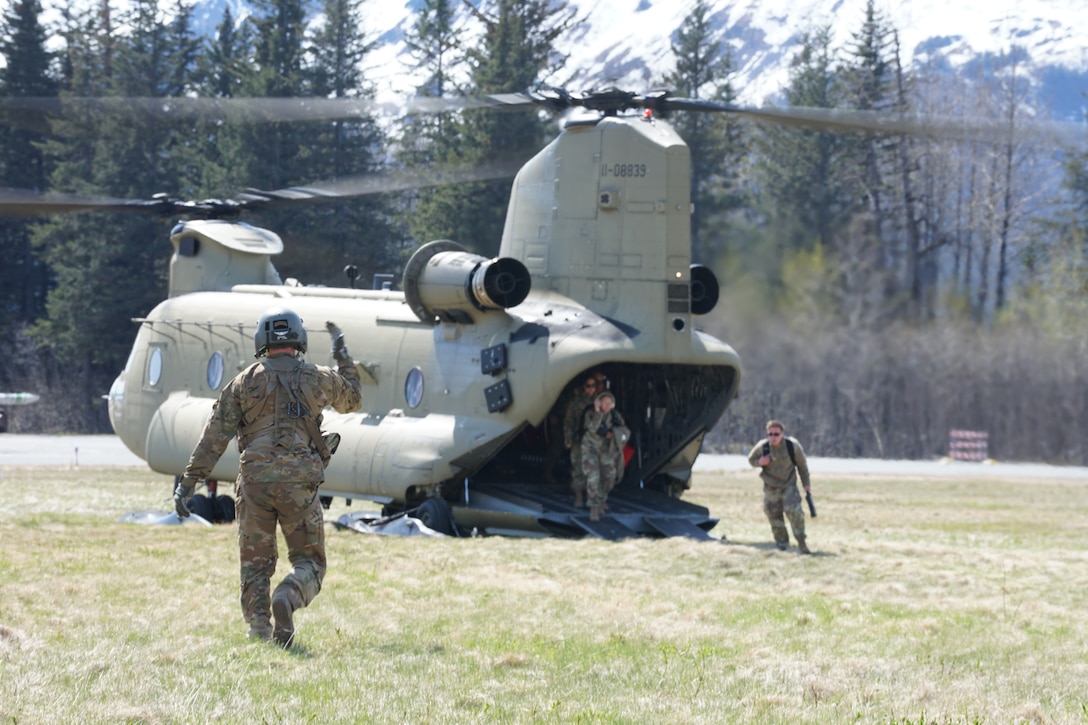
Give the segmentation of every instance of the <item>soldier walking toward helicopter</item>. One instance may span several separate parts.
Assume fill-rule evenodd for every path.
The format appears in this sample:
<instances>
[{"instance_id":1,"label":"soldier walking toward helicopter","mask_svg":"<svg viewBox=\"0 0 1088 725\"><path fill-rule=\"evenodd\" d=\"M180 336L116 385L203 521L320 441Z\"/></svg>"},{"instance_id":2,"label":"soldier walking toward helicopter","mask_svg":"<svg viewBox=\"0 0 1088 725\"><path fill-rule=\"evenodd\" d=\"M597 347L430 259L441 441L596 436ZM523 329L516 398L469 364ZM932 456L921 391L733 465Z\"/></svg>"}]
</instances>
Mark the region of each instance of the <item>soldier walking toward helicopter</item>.
<instances>
[{"instance_id":1,"label":"soldier walking toward helicopter","mask_svg":"<svg viewBox=\"0 0 1088 725\"><path fill-rule=\"evenodd\" d=\"M291 310L276 307L260 317L254 339L256 358L267 357L240 372L221 392L174 494L176 512L181 519L190 515L187 505L199 481L206 479L236 433L241 456L236 505L241 566L241 606L252 639L274 639L285 648L291 645L295 632L293 613L311 603L320 590L326 569L323 515L317 493L332 452L320 430L323 409L329 404L342 414L360 407L361 389L358 373L344 343L343 333L332 323L327 323L337 370L304 362L300 356L307 351L307 334L300 317ZM293 569L270 595L270 581L277 564L276 523L283 531Z\"/></svg>"},{"instance_id":2,"label":"soldier walking toward helicopter","mask_svg":"<svg viewBox=\"0 0 1088 725\"><path fill-rule=\"evenodd\" d=\"M805 493L811 492L809 471L804 451L797 439L785 436L783 423L777 420L769 420L766 425L767 437L758 442L751 450L748 458L751 466L761 468L760 476L764 484L764 511L770 523L777 548L784 551L789 547L789 536L784 519L788 518L801 555L811 553L806 543L805 526L805 517L797 484L798 473Z\"/></svg>"}]
</instances>

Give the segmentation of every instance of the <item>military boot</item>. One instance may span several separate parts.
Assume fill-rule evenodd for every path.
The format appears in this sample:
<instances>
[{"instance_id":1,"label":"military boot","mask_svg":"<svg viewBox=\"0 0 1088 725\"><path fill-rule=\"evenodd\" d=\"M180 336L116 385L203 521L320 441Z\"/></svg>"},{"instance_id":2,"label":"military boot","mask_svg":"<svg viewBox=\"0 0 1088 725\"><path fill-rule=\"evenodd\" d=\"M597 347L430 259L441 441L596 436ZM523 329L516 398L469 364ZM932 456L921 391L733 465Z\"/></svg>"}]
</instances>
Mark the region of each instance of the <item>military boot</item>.
<instances>
[{"instance_id":1,"label":"military boot","mask_svg":"<svg viewBox=\"0 0 1088 725\"><path fill-rule=\"evenodd\" d=\"M295 630L293 622L293 612L303 607L304 603L300 594L294 586L281 586L276 591L272 599L272 608L275 624L273 636L278 643L285 649L291 645L295 634Z\"/></svg>"},{"instance_id":2,"label":"military boot","mask_svg":"<svg viewBox=\"0 0 1088 725\"><path fill-rule=\"evenodd\" d=\"M800 554L807 555L812 553L806 544L806 536L797 536L797 541Z\"/></svg>"},{"instance_id":3,"label":"military boot","mask_svg":"<svg viewBox=\"0 0 1088 725\"><path fill-rule=\"evenodd\" d=\"M272 639L273 628L269 620L266 618L262 621L256 619L251 621L249 630L246 637L251 640L266 641Z\"/></svg>"}]
</instances>

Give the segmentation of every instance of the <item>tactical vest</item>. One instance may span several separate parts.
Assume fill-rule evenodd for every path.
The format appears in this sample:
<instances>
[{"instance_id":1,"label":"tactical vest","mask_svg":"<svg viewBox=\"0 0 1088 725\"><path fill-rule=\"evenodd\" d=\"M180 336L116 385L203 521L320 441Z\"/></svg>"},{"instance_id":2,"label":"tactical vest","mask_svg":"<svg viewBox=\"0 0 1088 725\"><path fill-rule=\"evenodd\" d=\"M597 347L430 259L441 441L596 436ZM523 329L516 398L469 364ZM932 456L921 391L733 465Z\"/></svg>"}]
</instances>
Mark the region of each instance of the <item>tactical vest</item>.
<instances>
[{"instance_id":1,"label":"tactical vest","mask_svg":"<svg viewBox=\"0 0 1088 725\"><path fill-rule=\"evenodd\" d=\"M320 456L323 466L327 467L332 455L329 444L319 427L323 407L319 405L301 378L306 364L299 362L291 371L281 371L274 368L268 359L251 365L244 379L243 420L238 432L240 445L243 449L259 437L270 437L273 447L289 447L297 434L309 443L310 448ZM338 444L339 435L332 434L336 439Z\"/></svg>"}]
</instances>

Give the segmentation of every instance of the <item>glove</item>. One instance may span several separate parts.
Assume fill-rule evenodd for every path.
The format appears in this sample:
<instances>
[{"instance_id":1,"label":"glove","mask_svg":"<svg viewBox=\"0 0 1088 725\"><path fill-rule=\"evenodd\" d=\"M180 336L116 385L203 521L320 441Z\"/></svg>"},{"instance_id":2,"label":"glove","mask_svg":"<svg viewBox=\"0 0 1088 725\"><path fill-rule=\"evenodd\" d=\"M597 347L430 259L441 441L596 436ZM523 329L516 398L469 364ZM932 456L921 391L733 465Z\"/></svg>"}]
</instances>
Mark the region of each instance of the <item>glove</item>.
<instances>
[{"instance_id":1,"label":"glove","mask_svg":"<svg viewBox=\"0 0 1088 725\"><path fill-rule=\"evenodd\" d=\"M184 519L189 517L191 513L187 505L189 501L194 494L197 480L186 476L179 480L174 491L174 496L175 510L179 519Z\"/></svg>"},{"instance_id":2,"label":"glove","mask_svg":"<svg viewBox=\"0 0 1088 725\"><path fill-rule=\"evenodd\" d=\"M326 327L332 339L332 356L339 365L348 365L353 363L352 359L347 350L343 334L339 327L330 321L326 321Z\"/></svg>"}]
</instances>

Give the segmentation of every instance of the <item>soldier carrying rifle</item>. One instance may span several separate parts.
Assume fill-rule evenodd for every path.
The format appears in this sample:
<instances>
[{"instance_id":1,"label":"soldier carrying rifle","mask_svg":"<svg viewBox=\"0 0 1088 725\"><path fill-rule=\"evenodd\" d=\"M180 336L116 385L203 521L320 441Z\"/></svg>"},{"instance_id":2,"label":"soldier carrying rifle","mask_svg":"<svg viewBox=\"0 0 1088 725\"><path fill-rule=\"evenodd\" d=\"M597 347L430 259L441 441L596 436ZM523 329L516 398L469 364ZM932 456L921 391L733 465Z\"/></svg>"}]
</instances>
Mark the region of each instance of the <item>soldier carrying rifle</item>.
<instances>
[{"instance_id":1,"label":"soldier carrying rifle","mask_svg":"<svg viewBox=\"0 0 1088 725\"><path fill-rule=\"evenodd\" d=\"M798 472L807 497L812 516L816 515L815 508L811 495L811 488L806 456L800 443L794 438L785 436L783 423L777 420L769 420L766 425L767 437L758 442L751 450L748 458L751 465L761 469L760 476L764 484L764 511L770 523L777 548L783 551L788 550L789 536L783 516L788 518L801 554L810 554L805 535L805 517L797 484Z\"/></svg>"}]
</instances>

